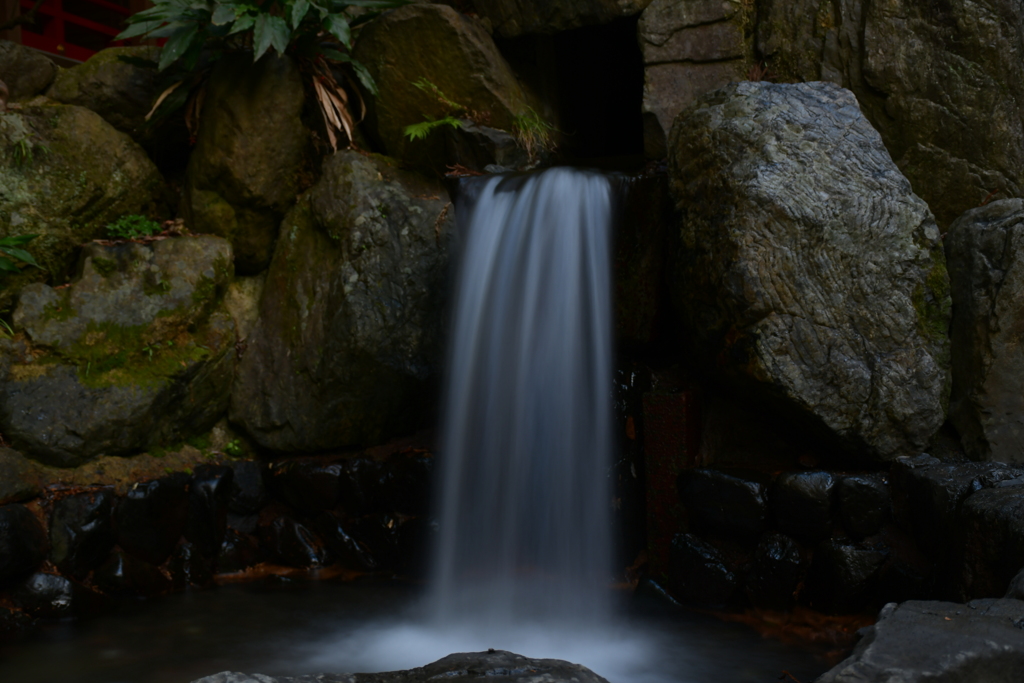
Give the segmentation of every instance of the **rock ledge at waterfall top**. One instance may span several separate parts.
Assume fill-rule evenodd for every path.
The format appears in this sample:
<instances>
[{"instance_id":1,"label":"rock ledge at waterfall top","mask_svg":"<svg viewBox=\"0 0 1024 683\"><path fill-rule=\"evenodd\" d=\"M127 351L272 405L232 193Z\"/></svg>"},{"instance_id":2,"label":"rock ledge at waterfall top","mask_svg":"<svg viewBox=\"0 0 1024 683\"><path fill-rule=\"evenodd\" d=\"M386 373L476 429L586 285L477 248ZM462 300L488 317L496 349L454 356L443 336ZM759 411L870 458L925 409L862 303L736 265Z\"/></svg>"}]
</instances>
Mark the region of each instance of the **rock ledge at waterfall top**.
<instances>
[{"instance_id":1,"label":"rock ledge at waterfall top","mask_svg":"<svg viewBox=\"0 0 1024 683\"><path fill-rule=\"evenodd\" d=\"M671 189L680 213L680 247L672 280L674 302L703 357L763 405L795 418L851 450L882 461L920 452L943 422L950 385L948 328L950 313L949 283L939 232L927 205L914 194L850 92L829 83L780 84L745 82L731 84L701 98L676 119L669 141Z\"/></svg>"},{"instance_id":2,"label":"rock ledge at waterfall top","mask_svg":"<svg viewBox=\"0 0 1024 683\"><path fill-rule=\"evenodd\" d=\"M402 671L362 674L322 674L293 677L274 678L260 674L246 675L241 673L223 672L199 679L192 683L425 683L429 681L445 680L451 683L464 683L494 678L509 683L608 683L605 679L580 665L553 659L530 659L510 652L492 650L488 652L451 654L427 666Z\"/></svg>"}]
</instances>

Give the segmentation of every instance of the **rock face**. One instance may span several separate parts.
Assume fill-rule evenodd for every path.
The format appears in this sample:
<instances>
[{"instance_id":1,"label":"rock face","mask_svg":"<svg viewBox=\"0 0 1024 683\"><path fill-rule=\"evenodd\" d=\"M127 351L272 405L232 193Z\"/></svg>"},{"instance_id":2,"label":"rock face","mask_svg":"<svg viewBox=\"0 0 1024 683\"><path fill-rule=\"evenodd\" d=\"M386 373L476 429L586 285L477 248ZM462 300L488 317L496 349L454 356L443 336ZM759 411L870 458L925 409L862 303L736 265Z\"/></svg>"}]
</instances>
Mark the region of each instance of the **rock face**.
<instances>
[{"instance_id":1,"label":"rock face","mask_svg":"<svg viewBox=\"0 0 1024 683\"><path fill-rule=\"evenodd\" d=\"M260 318L250 335L235 382L230 415L260 446L277 451L316 451L378 442L399 431L414 429L425 402L420 393L438 367L451 214L443 188L396 167L386 159L342 151L326 160L321 181L302 197L284 221L262 299Z\"/></svg>"},{"instance_id":2,"label":"rock face","mask_svg":"<svg viewBox=\"0 0 1024 683\"><path fill-rule=\"evenodd\" d=\"M674 118L700 96L732 81L740 80L747 69L747 49L744 26L749 18L740 0L653 0L641 15L638 27L638 40L643 55L645 80L643 105L645 154L649 157L660 158L666 155L666 139Z\"/></svg>"},{"instance_id":3,"label":"rock face","mask_svg":"<svg viewBox=\"0 0 1024 683\"><path fill-rule=\"evenodd\" d=\"M508 683L532 683L542 681L546 683L607 683L606 679L602 678L583 666L559 660L545 659L531 659L506 651L492 650L488 652L452 654L424 667L401 671L371 674L322 674L311 676L274 678L260 674L248 675L240 673L224 672L198 679L192 683L303 683L315 681L319 683L425 683L438 680L450 681L454 683L466 683L492 677L499 677Z\"/></svg>"},{"instance_id":4,"label":"rock face","mask_svg":"<svg viewBox=\"0 0 1024 683\"><path fill-rule=\"evenodd\" d=\"M415 4L386 13L363 29L353 55L369 69L380 91L379 97L368 99L369 113L367 123L371 132L388 155L431 167L445 157L445 135L436 130L423 140L409 141L403 133L406 126L429 120L436 120L457 112L433 93L419 89L414 84L425 78L440 90L447 99L462 106L488 127L512 131L516 116L528 113L527 96L491 38L478 23L445 5Z\"/></svg>"},{"instance_id":5,"label":"rock face","mask_svg":"<svg viewBox=\"0 0 1024 683\"><path fill-rule=\"evenodd\" d=\"M271 55L252 65L250 57L244 54L222 59L213 71L207 84L199 132L187 169L182 208L188 226L195 231L223 236L233 244L237 271L243 275L260 273L269 264L281 219L308 184L312 176L309 166L312 152L310 134L301 121L305 96L298 68L290 59Z\"/></svg>"},{"instance_id":6,"label":"rock face","mask_svg":"<svg viewBox=\"0 0 1024 683\"><path fill-rule=\"evenodd\" d=\"M29 49L10 41L0 39L0 80L7 85L9 93L9 102L30 98L45 91L53 81L58 71L57 66L41 52Z\"/></svg>"},{"instance_id":7,"label":"rock face","mask_svg":"<svg viewBox=\"0 0 1024 683\"><path fill-rule=\"evenodd\" d=\"M637 14L650 4L652 0L473 0L473 6L480 15L490 20L495 31L508 38L526 34L549 34L589 25L607 23L618 18Z\"/></svg>"},{"instance_id":8,"label":"rock face","mask_svg":"<svg viewBox=\"0 0 1024 683\"><path fill-rule=\"evenodd\" d=\"M760 4L756 36L757 51L765 56L770 70L784 80L832 80L855 92L868 118L879 130L896 163L935 214L939 225L944 227L995 190L1011 198L1024 194L1024 123L1020 103L1024 101L1024 9L1017 0L983 0L973 3L924 4L903 0L881 3L853 0L839 4L822 3L817 0L772 0Z\"/></svg>"},{"instance_id":9,"label":"rock face","mask_svg":"<svg viewBox=\"0 0 1024 683\"><path fill-rule=\"evenodd\" d=\"M235 328L220 301L232 276L230 244L218 237L201 236L172 238L151 243L89 244L84 249L78 279L65 289L56 290L39 283L23 288L13 318L16 338L0 342L0 431L26 454L54 466L75 466L100 454L121 455L146 447L170 444L209 428L226 409L234 363Z\"/></svg>"},{"instance_id":10,"label":"rock face","mask_svg":"<svg viewBox=\"0 0 1024 683\"><path fill-rule=\"evenodd\" d=\"M100 235L105 225L123 215L148 213L160 208L163 179L142 148L95 113L81 107L43 103L29 105L0 117L0 145L5 151L0 158L0 236L39 234L27 247L44 270L28 269L21 275L4 279L8 298L19 284L48 276L60 281L72 270L77 246Z\"/></svg>"},{"instance_id":11,"label":"rock face","mask_svg":"<svg viewBox=\"0 0 1024 683\"><path fill-rule=\"evenodd\" d=\"M962 604L941 602L911 601L900 604L890 603L881 611L877 622L857 646L851 656L817 679L817 683L923 683L927 681L985 681L989 683L1016 683L1024 666L1024 602L1010 599L988 599Z\"/></svg>"},{"instance_id":12,"label":"rock face","mask_svg":"<svg viewBox=\"0 0 1024 683\"><path fill-rule=\"evenodd\" d=\"M1024 350L1020 345L1020 331L1024 326L1024 311L1019 304L1024 298L1024 198L994 202L986 206L970 210L952 224L945 242L953 297L955 304L952 328L953 391L950 404L950 419L960 434L964 448L972 458L1024 463Z\"/></svg>"},{"instance_id":13,"label":"rock face","mask_svg":"<svg viewBox=\"0 0 1024 683\"><path fill-rule=\"evenodd\" d=\"M822 427L854 449L883 461L920 450L943 422L949 388L949 286L937 228L927 206L913 194L850 93L827 82L791 85L746 82L729 85L704 97L677 119L670 140L670 182L681 216L681 251L673 281L674 300L701 353L727 376L780 411L804 417L810 429Z\"/></svg>"}]
</instances>

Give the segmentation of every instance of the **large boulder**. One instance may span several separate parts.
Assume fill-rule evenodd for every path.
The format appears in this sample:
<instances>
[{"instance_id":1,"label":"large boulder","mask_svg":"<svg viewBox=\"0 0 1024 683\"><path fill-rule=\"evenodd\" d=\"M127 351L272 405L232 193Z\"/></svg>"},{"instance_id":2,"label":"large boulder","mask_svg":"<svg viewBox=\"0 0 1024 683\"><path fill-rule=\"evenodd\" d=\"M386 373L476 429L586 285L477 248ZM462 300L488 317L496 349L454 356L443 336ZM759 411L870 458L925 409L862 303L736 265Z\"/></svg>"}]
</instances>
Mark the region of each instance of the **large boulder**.
<instances>
[{"instance_id":1,"label":"large boulder","mask_svg":"<svg viewBox=\"0 0 1024 683\"><path fill-rule=\"evenodd\" d=\"M16 43L0 39L0 80L7 86L9 93L9 102L33 97L45 91L53 81L59 68L41 52L26 48Z\"/></svg>"},{"instance_id":2,"label":"large boulder","mask_svg":"<svg viewBox=\"0 0 1024 683\"><path fill-rule=\"evenodd\" d=\"M389 155L420 165L433 166L446 157L443 131L433 131L426 139L410 141L403 133L407 126L460 113L436 94L415 86L425 78L450 101L464 108L465 112L491 128L512 131L517 117L528 113L530 102L512 70L499 52L490 35L475 21L444 5L414 4L384 14L363 29L355 47L354 56L365 65L375 80L380 92L377 98L368 98L369 113L367 122L370 133Z\"/></svg>"},{"instance_id":3,"label":"large boulder","mask_svg":"<svg viewBox=\"0 0 1024 683\"><path fill-rule=\"evenodd\" d=\"M526 34L550 34L589 25L604 24L619 18L639 14L652 0L472 0L473 6L480 15L489 19L494 29L504 37L510 38Z\"/></svg>"},{"instance_id":4,"label":"large boulder","mask_svg":"<svg viewBox=\"0 0 1024 683\"><path fill-rule=\"evenodd\" d=\"M884 460L919 452L944 421L949 382L949 286L939 234L931 214L893 164L879 136L863 116L852 93L829 83L786 85L748 82L729 85L704 97L677 119L670 138L671 187L681 215L681 249L673 282L675 302L701 354L728 377L778 413L790 415L827 438L839 437L845 448Z\"/></svg>"},{"instance_id":5,"label":"large boulder","mask_svg":"<svg viewBox=\"0 0 1024 683\"><path fill-rule=\"evenodd\" d=\"M78 245L101 235L105 226L125 214L138 214L162 210L163 179L142 148L95 113L82 107L36 102L0 117L0 147L5 151L0 157L0 237L15 235L40 235L26 246L43 269L27 269L19 276L5 277L6 292L0 294L0 304L7 303L19 284L51 277L53 281L63 282L74 266Z\"/></svg>"},{"instance_id":6,"label":"large boulder","mask_svg":"<svg viewBox=\"0 0 1024 683\"><path fill-rule=\"evenodd\" d=\"M928 601L912 601L887 604L879 614L877 623L869 628L850 656L817 679L816 683L918 683L945 681L984 681L988 683L1017 683L1024 668L1024 602L1011 599L992 600L988 599L963 604Z\"/></svg>"},{"instance_id":7,"label":"large boulder","mask_svg":"<svg viewBox=\"0 0 1024 683\"><path fill-rule=\"evenodd\" d=\"M215 67L207 83L199 129L187 170L181 211L193 231L220 235L232 242L238 273L245 275L255 274L265 269L270 262L281 219L312 178L312 149L310 132L300 120L306 97L297 65L289 58L270 55L253 64L249 55L241 54L222 59Z\"/></svg>"},{"instance_id":8,"label":"large boulder","mask_svg":"<svg viewBox=\"0 0 1024 683\"><path fill-rule=\"evenodd\" d=\"M0 430L20 451L45 463L64 467L78 465L99 455L125 455L149 446L171 445L210 427L227 407L234 362L235 327L222 304L223 293L232 277L230 244L219 237L203 236L166 239L150 243L90 244L84 248L79 276L68 288L54 289L39 282L23 288L13 315L14 339L0 341Z\"/></svg>"},{"instance_id":9,"label":"large boulder","mask_svg":"<svg viewBox=\"0 0 1024 683\"><path fill-rule=\"evenodd\" d=\"M260 446L277 451L313 451L375 443L399 431L413 429L428 400L420 393L438 368L449 237L452 219L443 187L399 168L386 158L341 151L325 161L322 178L285 218L260 304L260 318L250 334L235 382L230 415Z\"/></svg>"},{"instance_id":10,"label":"large boulder","mask_svg":"<svg viewBox=\"0 0 1024 683\"><path fill-rule=\"evenodd\" d=\"M1024 227L1024 198L994 202L967 212L953 223L945 243L954 304L952 335L953 385L949 418L959 432L964 448L971 457L978 459L1024 463L1024 350L1019 341L1024 325Z\"/></svg>"},{"instance_id":11,"label":"large boulder","mask_svg":"<svg viewBox=\"0 0 1024 683\"><path fill-rule=\"evenodd\" d=\"M1020 197L1024 192L1024 49L1024 6L1017 0L979 0L975 2L922 3L905 0L823 3L816 0L770 0L760 4L755 43L759 53L766 57L769 70L782 80L832 80L855 92L869 120L878 128L896 163L935 214L942 228L994 192L1003 197Z\"/></svg>"}]
</instances>

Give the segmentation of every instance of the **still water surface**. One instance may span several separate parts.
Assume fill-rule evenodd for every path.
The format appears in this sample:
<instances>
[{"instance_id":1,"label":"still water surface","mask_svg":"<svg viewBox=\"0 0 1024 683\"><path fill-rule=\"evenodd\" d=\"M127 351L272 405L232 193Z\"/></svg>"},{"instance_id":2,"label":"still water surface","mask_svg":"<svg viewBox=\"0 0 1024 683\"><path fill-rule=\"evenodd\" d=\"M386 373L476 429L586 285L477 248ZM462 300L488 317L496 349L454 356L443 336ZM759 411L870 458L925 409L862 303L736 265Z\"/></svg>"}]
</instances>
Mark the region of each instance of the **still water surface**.
<instances>
[{"instance_id":1,"label":"still water surface","mask_svg":"<svg viewBox=\"0 0 1024 683\"><path fill-rule=\"evenodd\" d=\"M522 625L514 629L481 623L457 630L439 627L425 618L423 589L404 583L377 580L356 582L310 581L236 585L126 605L115 613L91 619L53 624L28 641L0 650L0 680L4 683L187 683L199 677L224 670L290 675L324 672L382 671L419 667L452 652L504 648L527 656L560 658L584 664L615 683L766 683L779 680L783 670L808 683L829 667L809 652L763 638L748 628L664 604L652 597L623 597L612 626L588 633L585 627Z\"/></svg>"}]
</instances>

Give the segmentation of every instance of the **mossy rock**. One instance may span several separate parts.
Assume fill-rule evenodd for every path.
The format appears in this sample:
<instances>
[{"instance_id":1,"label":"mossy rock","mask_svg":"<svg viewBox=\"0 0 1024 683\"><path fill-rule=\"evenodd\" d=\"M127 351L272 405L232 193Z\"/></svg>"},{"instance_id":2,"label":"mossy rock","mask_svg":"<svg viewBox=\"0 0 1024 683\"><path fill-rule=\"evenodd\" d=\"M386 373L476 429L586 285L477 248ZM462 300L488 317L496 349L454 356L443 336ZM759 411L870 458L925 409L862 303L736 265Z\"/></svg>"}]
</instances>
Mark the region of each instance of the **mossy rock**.
<instances>
[{"instance_id":1,"label":"mossy rock","mask_svg":"<svg viewBox=\"0 0 1024 683\"><path fill-rule=\"evenodd\" d=\"M0 431L25 454L53 466L75 466L102 454L127 455L145 448L172 444L209 428L226 409L234 363L235 327L223 304L224 293L233 276L230 244L214 236L172 238L147 244L87 245L76 281L60 291L38 282L23 289L13 316L16 337L0 342Z\"/></svg>"},{"instance_id":2,"label":"mossy rock","mask_svg":"<svg viewBox=\"0 0 1024 683\"><path fill-rule=\"evenodd\" d=\"M7 40L0 40L0 78L8 87L10 101L17 101L33 97L44 92L54 80L58 67L44 54Z\"/></svg>"},{"instance_id":3,"label":"mossy rock","mask_svg":"<svg viewBox=\"0 0 1024 683\"><path fill-rule=\"evenodd\" d=\"M97 114L82 107L57 104L39 98L21 108L0 115L0 236L39 234L27 247L43 270L31 268L16 276L4 276L0 281L0 307L9 303L14 292L24 283L48 279L60 283L71 273L80 244L102 235L105 226L124 214L160 214L166 210L161 199L164 191L163 179L142 148L126 135L118 131Z\"/></svg>"}]
</instances>

